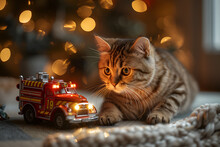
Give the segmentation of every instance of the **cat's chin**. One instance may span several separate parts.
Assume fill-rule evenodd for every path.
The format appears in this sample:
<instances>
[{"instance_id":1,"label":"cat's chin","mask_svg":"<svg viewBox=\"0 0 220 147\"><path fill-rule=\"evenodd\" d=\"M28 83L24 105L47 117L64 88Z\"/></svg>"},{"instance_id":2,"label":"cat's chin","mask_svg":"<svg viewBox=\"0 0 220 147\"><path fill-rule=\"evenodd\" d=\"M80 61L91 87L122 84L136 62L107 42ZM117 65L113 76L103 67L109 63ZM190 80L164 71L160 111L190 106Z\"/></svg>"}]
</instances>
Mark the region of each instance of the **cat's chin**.
<instances>
[{"instance_id":1,"label":"cat's chin","mask_svg":"<svg viewBox=\"0 0 220 147\"><path fill-rule=\"evenodd\" d=\"M119 94L124 92L124 88L116 88L112 86L107 87L109 90Z\"/></svg>"},{"instance_id":2,"label":"cat's chin","mask_svg":"<svg viewBox=\"0 0 220 147\"><path fill-rule=\"evenodd\" d=\"M115 89L111 91L115 91L114 92L119 94L124 92L124 90L119 90Z\"/></svg>"}]
</instances>

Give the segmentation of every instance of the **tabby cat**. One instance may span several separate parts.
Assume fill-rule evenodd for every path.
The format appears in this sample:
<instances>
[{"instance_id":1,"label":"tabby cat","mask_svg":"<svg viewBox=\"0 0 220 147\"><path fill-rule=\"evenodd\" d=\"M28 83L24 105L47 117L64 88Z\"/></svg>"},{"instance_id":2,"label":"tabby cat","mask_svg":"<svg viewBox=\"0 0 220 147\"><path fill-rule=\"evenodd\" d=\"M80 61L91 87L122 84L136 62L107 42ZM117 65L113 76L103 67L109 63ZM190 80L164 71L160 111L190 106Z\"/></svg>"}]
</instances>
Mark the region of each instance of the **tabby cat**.
<instances>
[{"instance_id":1,"label":"tabby cat","mask_svg":"<svg viewBox=\"0 0 220 147\"><path fill-rule=\"evenodd\" d=\"M187 109L191 105L194 98L198 91L198 86L194 80L182 65L178 62L176 58L166 51L161 49L154 48L150 43L148 39L144 37L140 37L135 40L131 40L107 38L102 38L98 36L95 36L95 40L100 54L100 58L98 66L99 68L99 74L101 79L104 83L103 89L108 91L106 95L99 114L99 121L101 125L112 125L123 120L141 120L145 121L149 124L165 123L169 123L172 117L179 112Z\"/></svg>"}]
</instances>

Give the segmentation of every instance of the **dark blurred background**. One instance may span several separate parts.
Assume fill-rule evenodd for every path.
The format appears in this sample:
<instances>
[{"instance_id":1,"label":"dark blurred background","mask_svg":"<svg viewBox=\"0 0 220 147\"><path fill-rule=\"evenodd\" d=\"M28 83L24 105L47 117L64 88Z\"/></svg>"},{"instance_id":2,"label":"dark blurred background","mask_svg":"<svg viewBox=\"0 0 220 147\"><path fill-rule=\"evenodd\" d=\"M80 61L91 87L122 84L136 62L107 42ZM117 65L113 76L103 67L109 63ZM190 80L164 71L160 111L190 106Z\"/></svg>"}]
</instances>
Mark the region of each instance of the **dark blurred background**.
<instances>
[{"instance_id":1,"label":"dark blurred background","mask_svg":"<svg viewBox=\"0 0 220 147\"><path fill-rule=\"evenodd\" d=\"M173 53L196 78L202 91L220 91L220 16L220 0L118 0L0 0L0 77L13 77L17 78L21 74L26 77L34 75L39 71L45 71L59 79L70 80L76 82L80 88L85 88L93 81L97 81L97 68L98 54L94 43L93 36L95 34L105 37L137 38L139 36L145 36L149 38L152 44L157 47L161 47Z\"/></svg>"}]
</instances>

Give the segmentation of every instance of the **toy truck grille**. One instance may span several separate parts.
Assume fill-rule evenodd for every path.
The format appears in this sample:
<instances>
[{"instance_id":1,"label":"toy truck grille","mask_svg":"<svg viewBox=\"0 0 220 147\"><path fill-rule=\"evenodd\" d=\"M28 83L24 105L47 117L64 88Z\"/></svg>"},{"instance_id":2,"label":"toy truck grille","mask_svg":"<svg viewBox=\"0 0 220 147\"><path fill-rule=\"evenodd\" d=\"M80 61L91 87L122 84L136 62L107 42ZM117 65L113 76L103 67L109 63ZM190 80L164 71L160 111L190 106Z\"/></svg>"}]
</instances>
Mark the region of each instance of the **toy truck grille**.
<instances>
[{"instance_id":1,"label":"toy truck grille","mask_svg":"<svg viewBox=\"0 0 220 147\"><path fill-rule=\"evenodd\" d=\"M88 115L89 112L88 111L87 104L81 104L83 105L79 105L79 109L80 108L77 112L77 115Z\"/></svg>"},{"instance_id":2,"label":"toy truck grille","mask_svg":"<svg viewBox=\"0 0 220 147\"><path fill-rule=\"evenodd\" d=\"M77 115L88 115L88 110L78 110Z\"/></svg>"}]
</instances>

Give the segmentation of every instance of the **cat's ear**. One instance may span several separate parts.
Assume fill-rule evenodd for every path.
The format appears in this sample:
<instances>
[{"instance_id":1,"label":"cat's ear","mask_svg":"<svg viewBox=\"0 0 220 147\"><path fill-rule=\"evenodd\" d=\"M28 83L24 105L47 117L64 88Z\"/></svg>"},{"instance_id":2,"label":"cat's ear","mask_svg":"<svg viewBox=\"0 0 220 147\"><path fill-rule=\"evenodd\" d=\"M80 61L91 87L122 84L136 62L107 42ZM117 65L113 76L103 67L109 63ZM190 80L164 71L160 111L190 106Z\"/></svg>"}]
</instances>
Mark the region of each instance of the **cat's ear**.
<instances>
[{"instance_id":1,"label":"cat's ear","mask_svg":"<svg viewBox=\"0 0 220 147\"><path fill-rule=\"evenodd\" d=\"M138 38L137 38L131 48L133 51L138 51L140 53L145 55L145 57L151 56L150 55L150 51L151 53L150 46L150 41L145 37L140 37Z\"/></svg>"},{"instance_id":2,"label":"cat's ear","mask_svg":"<svg viewBox=\"0 0 220 147\"><path fill-rule=\"evenodd\" d=\"M111 49L110 45L103 39L100 37L96 35L94 35L94 36L98 50L101 52L109 52Z\"/></svg>"}]
</instances>

